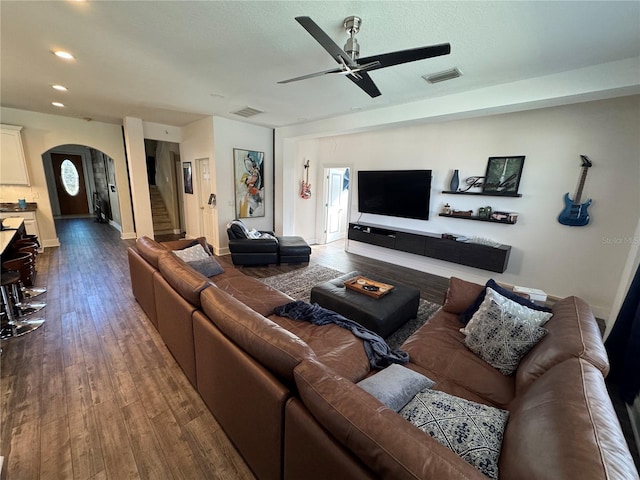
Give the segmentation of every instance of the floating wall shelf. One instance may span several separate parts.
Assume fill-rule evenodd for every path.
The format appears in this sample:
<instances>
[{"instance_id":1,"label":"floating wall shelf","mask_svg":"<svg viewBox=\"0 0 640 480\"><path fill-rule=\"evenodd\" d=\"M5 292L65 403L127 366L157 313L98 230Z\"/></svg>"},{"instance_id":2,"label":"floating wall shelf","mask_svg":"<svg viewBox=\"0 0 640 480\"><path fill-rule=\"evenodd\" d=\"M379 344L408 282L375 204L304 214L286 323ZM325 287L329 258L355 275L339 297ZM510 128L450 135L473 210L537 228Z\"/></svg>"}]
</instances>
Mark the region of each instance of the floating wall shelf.
<instances>
[{"instance_id":1,"label":"floating wall shelf","mask_svg":"<svg viewBox=\"0 0 640 480\"><path fill-rule=\"evenodd\" d=\"M442 217L453 218L468 220L480 221L503 224L512 225L516 223L515 221L501 220L497 220L489 218L484 218L477 216L458 215L438 214Z\"/></svg>"},{"instance_id":2,"label":"floating wall shelf","mask_svg":"<svg viewBox=\"0 0 640 480\"><path fill-rule=\"evenodd\" d=\"M488 196L503 197L522 197L522 194L509 192L505 193L495 193L473 192L447 191L442 191L443 194L464 195Z\"/></svg>"}]
</instances>

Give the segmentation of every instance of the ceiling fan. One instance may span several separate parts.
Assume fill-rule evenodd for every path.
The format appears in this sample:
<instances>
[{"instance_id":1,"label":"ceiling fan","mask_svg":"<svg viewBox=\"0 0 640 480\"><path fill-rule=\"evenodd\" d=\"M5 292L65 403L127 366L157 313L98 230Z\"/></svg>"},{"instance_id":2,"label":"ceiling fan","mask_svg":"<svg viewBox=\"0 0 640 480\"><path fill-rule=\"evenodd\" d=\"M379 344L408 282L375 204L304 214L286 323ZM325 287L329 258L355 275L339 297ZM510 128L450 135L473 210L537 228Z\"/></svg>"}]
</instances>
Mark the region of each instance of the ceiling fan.
<instances>
[{"instance_id":1,"label":"ceiling fan","mask_svg":"<svg viewBox=\"0 0 640 480\"><path fill-rule=\"evenodd\" d=\"M301 16L294 19L338 62L339 67L277 82L281 84L312 78L328 74L340 74L344 75L373 98L381 95L381 93L367 72L396 65L448 54L451 52L449 43L403 50L363 58L359 58L359 45L355 37L359 30L362 23L361 18L356 16L347 17L344 21L344 28L350 36L343 50L309 17Z\"/></svg>"}]
</instances>

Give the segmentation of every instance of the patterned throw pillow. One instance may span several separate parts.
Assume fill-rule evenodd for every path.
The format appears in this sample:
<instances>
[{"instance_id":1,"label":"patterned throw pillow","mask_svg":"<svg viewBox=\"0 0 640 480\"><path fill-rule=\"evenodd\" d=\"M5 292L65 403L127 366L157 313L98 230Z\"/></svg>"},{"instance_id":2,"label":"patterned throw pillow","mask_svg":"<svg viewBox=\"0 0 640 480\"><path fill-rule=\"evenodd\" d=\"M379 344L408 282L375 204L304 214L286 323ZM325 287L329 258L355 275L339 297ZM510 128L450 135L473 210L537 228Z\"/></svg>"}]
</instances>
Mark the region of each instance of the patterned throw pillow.
<instances>
[{"instance_id":1,"label":"patterned throw pillow","mask_svg":"<svg viewBox=\"0 0 640 480\"><path fill-rule=\"evenodd\" d=\"M198 244L191 247L180 250L174 250L173 253L184 261L188 263L188 262L208 258L209 256L208 252L206 252L203 246Z\"/></svg>"},{"instance_id":2,"label":"patterned throw pillow","mask_svg":"<svg viewBox=\"0 0 640 480\"><path fill-rule=\"evenodd\" d=\"M548 333L546 329L540 327L528 319L523 319L512 313L505 307L492 300L489 308L476 313L467 327L469 331L464 344L481 358L505 375L509 375L516 370L521 359Z\"/></svg>"},{"instance_id":3,"label":"patterned throw pillow","mask_svg":"<svg viewBox=\"0 0 640 480\"><path fill-rule=\"evenodd\" d=\"M552 312L552 309L544 305L539 305L524 297L499 285L495 280L491 279L487 281L485 286L491 288L497 293L519 304L534 310L538 310L544 312ZM459 315L460 322L466 325L478 309L485 298L486 292L486 287L478 296L470 307Z\"/></svg>"},{"instance_id":4,"label":"patterned throw pillow","mask_svg":"<svg viewBox=\"0 0 640 480\"><path fill-rule=\"evenodd\" d=\"M513 301L508 298L501 295L491 288L487 286L485 298L476 312L469 321L465 327L459 330L467 336L477 318L483 317L493 302L504 308L504 310L519 318L523 321L527 321L536 326L543 326L551 317L553 313L532 309Z\"/></svg>"},{"instance_id":5,"label":"patterned throw pillow","mask_svg":"<svg viewBox=\"0 0 640 480\"><path fill-rule=\"evenodd\" d=\"M458 455L491 479L498 479L498 464L504 431L509 415L507 411L465 400L440 391L425 389L414 397L399 413L404 418Z\"/></svg>"}]
</instances>

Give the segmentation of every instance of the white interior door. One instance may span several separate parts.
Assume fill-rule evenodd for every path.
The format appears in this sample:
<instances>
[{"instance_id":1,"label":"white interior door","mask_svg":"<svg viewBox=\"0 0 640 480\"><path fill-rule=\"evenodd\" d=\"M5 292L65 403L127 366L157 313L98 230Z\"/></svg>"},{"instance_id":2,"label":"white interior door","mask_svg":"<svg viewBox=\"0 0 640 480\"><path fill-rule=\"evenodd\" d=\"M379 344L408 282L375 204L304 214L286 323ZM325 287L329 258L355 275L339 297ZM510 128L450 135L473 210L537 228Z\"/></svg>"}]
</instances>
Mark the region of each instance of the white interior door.
<instances>
[{"instance_id":1,"label":"white interior door","mask_svg":"<svg viewBox=\"0 0 640 480\"><path fill-rule=\"evenodd\" d=\"M214 205L208 203L212 191L210 167L208 158L196 159L196 167L198 183L198 187L197 191L199 210L200 235L204 236L211 245L217 245L216 238L216 230L214 227Z\"/></svg>"},{"instance_id":2,"label":"white interior door","mask_svg":"<svg viewBox=\"0 0 640 480\"><path fill-rule=\"evenodd\" d=\"M349 168L331 168L325 169L327 173L326 177L327 181L326 194L326 212L325 216L326 220L325 230L327 243L342 239L346 234L346 216L348 201L348 188L349 180L348 178Z\"/></svg>"}]
</instances>

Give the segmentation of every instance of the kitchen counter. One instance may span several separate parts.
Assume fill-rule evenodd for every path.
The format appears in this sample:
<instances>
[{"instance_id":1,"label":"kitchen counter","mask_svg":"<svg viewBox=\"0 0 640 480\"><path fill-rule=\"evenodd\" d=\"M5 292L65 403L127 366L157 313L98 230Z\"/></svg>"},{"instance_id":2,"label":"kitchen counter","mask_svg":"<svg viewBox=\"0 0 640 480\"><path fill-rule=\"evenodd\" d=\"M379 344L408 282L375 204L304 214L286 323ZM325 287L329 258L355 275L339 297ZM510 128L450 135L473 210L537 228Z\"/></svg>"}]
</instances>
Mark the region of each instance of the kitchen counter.
<instances>
[{"instance_id":1,"label":"kitchen counter","mask_svg":"<svg viewBox=\"0 0 640 480\"><path fill-rule=\"evenodd\" d=\"M26 211L35 212L37 209L37 202L28 202L26 208L22 209L17 202L15 203L8 202L0 203L0 212L22 212Z\"/></svg>"},{"instance_id":2,"label":"kitchen counter","mask_svg":"<svg viewBox=\"0 0 640 480\"><path fill-rule=\"evenodd\" d=\"M24 219L17 217L13 217L2 220L2 226L5 230L0 230L0 254L4 254L6 249L8 248L15 238L20 230L20 229L24 229Z\"/></svg>"}]
</instances>

